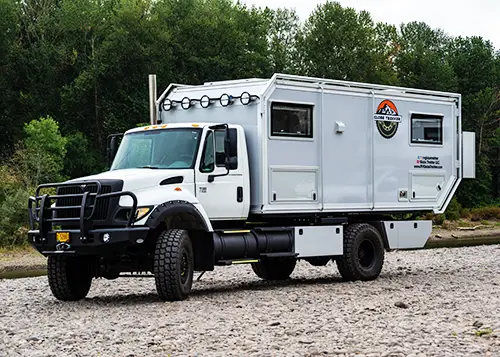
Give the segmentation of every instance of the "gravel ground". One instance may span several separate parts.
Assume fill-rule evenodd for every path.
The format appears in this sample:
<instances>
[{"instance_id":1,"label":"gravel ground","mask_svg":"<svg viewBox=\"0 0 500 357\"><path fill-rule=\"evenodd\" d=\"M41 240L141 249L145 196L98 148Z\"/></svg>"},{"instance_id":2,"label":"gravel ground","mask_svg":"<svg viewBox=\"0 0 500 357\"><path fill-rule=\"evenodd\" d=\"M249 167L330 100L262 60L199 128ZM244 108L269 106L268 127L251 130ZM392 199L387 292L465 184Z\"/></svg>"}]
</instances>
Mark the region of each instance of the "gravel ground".
<instances>
[{"instance_id":1,"label":"gravel ground","mask_svg":"<svg viewBox=\"0 0 500 357\"><path fill-rule=\"evenodd\" d=\"M378 280L370 282L342 283L335 266L314 267L305 262L299 262L291 281L271 284L258 280L248 265L225 267L205 274L200 281L195 283L191 297L184 302L166 303L157 300L153 278L121 279L113 281L95 280L87 300L73 303L62 303L53 298L44 277L0 281L0 356L326 356L500 356L500 245L388 253L383 273Z\"/></svg>"}]
</instances>

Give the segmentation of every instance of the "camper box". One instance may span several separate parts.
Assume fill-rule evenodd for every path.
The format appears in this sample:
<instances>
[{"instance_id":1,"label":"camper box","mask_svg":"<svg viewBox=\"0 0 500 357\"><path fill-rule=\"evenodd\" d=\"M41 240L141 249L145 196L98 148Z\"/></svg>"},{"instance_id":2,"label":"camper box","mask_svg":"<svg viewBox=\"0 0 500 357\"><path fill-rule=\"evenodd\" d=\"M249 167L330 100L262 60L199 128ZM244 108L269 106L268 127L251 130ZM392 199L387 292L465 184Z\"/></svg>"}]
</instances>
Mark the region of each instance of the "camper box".
<instances>
[{"instance_id":1,"label":"camper box","mask_svg":"<svg viewBox=\"0 0 500 357\"><path fill-rule=\"evenodd\" d=\"M270 79L252 79L215 82L192 86L171 84L162 94L157 101L159 123L224 123L241 126L244 130L248 155L250 179L250 215L309 213L373 213L431 211L439 214L445 210L462 178L473 178L475 174L475 134L461 131L461 98L459 94L277 74Z\"/></svg>"}]
</instances>

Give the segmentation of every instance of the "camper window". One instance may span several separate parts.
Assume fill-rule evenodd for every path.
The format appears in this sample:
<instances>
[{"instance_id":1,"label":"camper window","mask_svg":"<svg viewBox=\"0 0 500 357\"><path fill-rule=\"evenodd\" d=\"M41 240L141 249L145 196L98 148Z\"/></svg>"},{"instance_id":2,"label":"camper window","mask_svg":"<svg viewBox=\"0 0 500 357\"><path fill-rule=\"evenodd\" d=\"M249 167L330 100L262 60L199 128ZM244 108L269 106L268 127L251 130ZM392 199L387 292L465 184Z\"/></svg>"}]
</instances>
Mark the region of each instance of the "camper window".
<instances>
[{"instance_id":1,"label":"camper window","mask_svg":"<svg viewBox=\"0 0 500 357\"><path fill-rule=\"evenodd\" d=\"M308 105L304 105L273 102L271 108L271 135L274 136L300 137L307 138L313 138L312 117L312 106Z\"/></svg>"},{"instance_id":2,"label":"camper window","mask_svg":"<svg viewBox=\"0 0 500 357\"><path fill-rule=\"evenodd\" d=\"M420 144L434 144L441 145L443 142L443 126L443 117L438 115L417 114L415 113L411 115L411 143Z\"/></svg>"}]
</instances>

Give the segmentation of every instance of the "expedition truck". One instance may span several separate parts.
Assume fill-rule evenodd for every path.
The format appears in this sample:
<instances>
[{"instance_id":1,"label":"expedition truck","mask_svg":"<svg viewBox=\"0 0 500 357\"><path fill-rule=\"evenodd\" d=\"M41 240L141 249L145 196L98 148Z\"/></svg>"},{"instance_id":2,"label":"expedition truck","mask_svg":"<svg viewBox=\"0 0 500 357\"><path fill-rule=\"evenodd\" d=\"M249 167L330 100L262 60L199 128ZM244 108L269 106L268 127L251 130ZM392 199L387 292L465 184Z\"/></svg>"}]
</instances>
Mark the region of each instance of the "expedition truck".
<instances>
[{"instance_id":1,"label":"expedition truck","mask_svg":"<svg viewBox=\"0 0 500 357\"><path fill-rule=\"evenodd\" d=\"M443 213L462 179L475 177L475 135L461 128L461 98L459 94L278 74L269 79L243 79L192 85L171 84L159 97L150 94L152 125L130 129L122 135L110 135L109 145L110 171L61 183L41 185L29 200L30 223L29 240L38 251L48 258L48 282L54 296L61 300L78 300L87 296L93 278L114 279L121 276L140 276L144 273L154 276L157 293L163 301L185 300L191 292L194 272L213 271L216 266L248 262L258 278L273 280L289 279L299 259L320 267L334 260L344 281L371 280L378 277L383 266L385 251L422 248L431 233L432 221L415 219L417 214L428 212Z\"/></svg>"}]
</instances>

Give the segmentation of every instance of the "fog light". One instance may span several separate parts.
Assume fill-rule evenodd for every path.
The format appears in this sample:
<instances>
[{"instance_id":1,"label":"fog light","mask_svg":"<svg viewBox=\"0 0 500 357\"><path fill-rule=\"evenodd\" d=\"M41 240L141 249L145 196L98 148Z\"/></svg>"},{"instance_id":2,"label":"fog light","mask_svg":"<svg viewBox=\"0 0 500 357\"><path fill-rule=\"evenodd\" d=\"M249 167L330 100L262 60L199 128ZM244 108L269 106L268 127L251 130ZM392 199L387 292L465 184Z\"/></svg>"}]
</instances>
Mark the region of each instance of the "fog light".
<instances>
[{"instance_id":1,"label":"fog light","mask_svg":"<svg viewBox=\"0 0 500 357\"><path fill-rule=\"evenodd\" d=\"M144 239L140 238L135 241L139 244L142 244L144 241Z\"/></svg>"},{"instance_id":2,"label":"fog light","mask_svg":"<svg viewBox=\"0 0 500 357\"><path fill-rule=\"evenodd\" d=\"M104 242L104 243L108 243L110 241L111 237L109 233L104 233L106 234L103 234L102 238Z\"/></svg>"}]
</instances>

